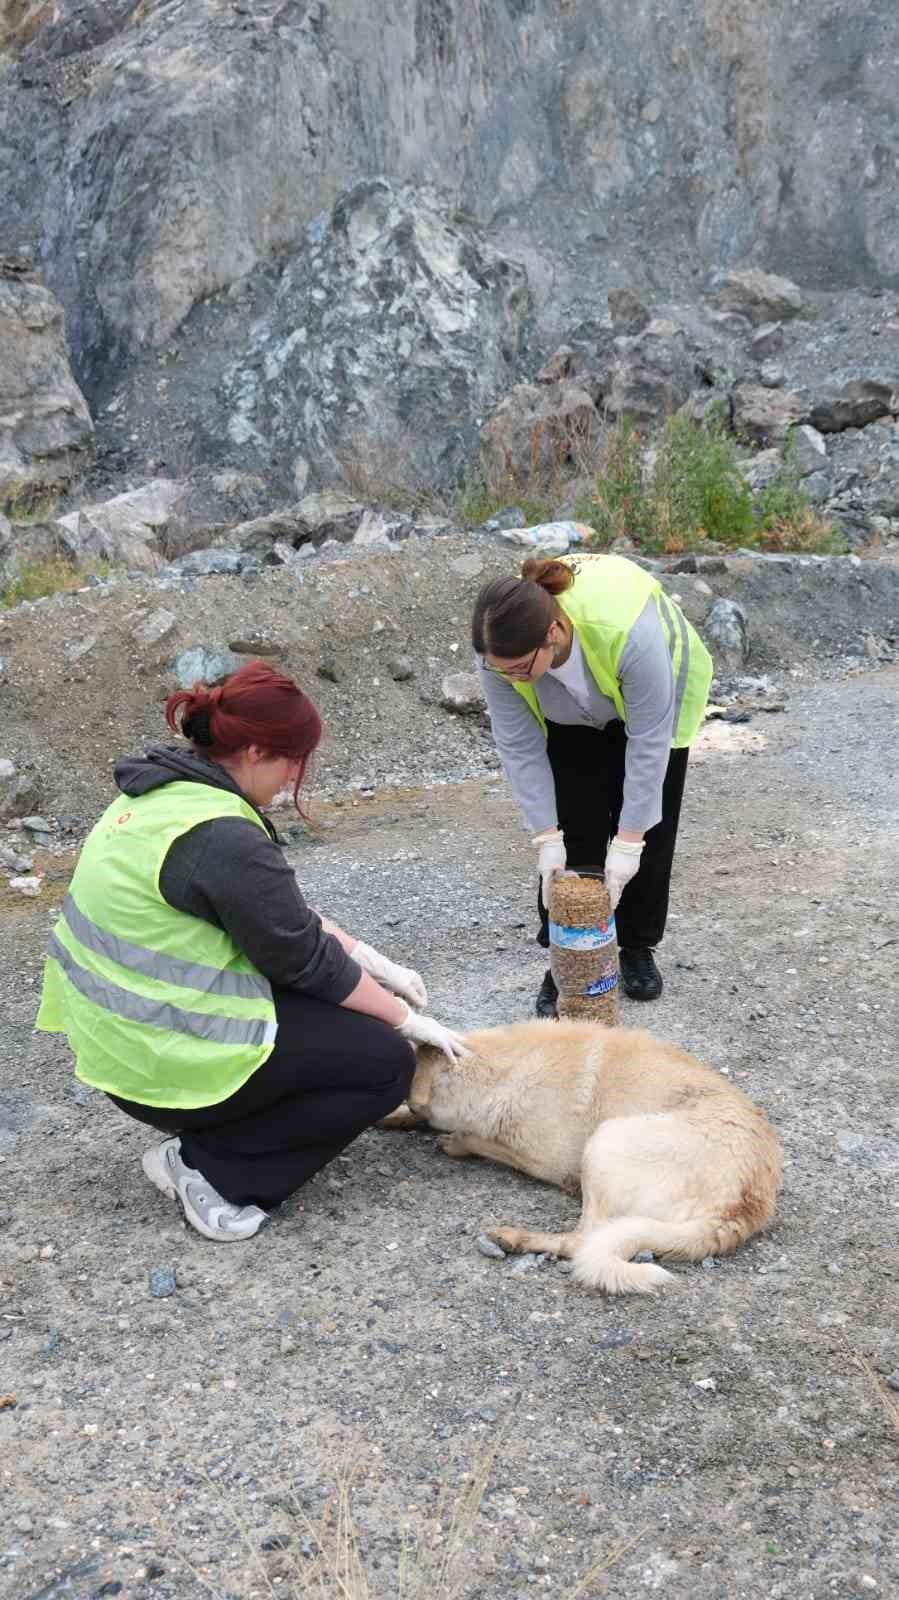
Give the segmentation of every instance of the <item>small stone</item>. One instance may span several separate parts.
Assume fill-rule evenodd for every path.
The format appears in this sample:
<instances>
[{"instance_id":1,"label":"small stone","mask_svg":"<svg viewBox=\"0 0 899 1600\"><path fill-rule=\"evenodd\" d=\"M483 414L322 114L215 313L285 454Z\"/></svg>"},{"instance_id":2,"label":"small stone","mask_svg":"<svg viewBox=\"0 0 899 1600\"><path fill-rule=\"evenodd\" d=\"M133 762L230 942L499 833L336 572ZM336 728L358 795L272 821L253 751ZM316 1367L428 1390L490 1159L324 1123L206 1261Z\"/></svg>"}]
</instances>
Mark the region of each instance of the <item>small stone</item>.
<instances>
[{"instance_id":1,"label":"small stone","mask_svg":"<svg viewBox=\"0 0 899 1600\"><path fill-rule=\"evenodd\" d=\"M49 1243L40 1248L39 1255L39 1259L44 1260L49 1260L54 1257L56 1252L53 1244Z\"/></svg>"},{"instance_id":2,"label":"small stone","mask_svg":"<svg viewBox=\"0 0 899 1600\"><path fill-rule=\"evenodd\" d=\"M484 1234L478 1234L475 1241L478 1251L486 1257L494 1259L505 1259L506 1253L498 1243Z\"/></svg>"},{"instance_id":3,"label":"small stone","mask_svg":"<svg viewBox=\"0 0 899 1600\"><path fill-rule=\"evenodd\" d=\"M886 1385L895 1391L899 1392L899 1369L886 1377Z\"/></svg>"},{"instance_id":4,"label":"small stone","mask_svg":"<svg viewBox=\"0 0 899 1600\"><path fill-rule=\"evenodd\" d=\"M196 646L181 653L173 663L173 671L179 688L192 689L196 683L215 685L237 670L241 664L240 659L224 645L212 644L208 646Z\"/></svg>"},{"instance_id":5,"label":"small stone","mask_svg":"<svg viewBox=\"0 0 899 1600\"><path fill-rule=\"evenodd\" d=\"M750 656L750 635L747 614L738 602L727 599L718 599L711 607L702 626L705 634L726 666L736 668L744 665Z\"/></svg>"},{"instance_id":6,"label":"small stone","mask_svg":"<svg viewBox=\"0 0 899 1600\"><path fill-rule=\"evenodd\" d=\"M713 1270L717 1264L716 1259L713 1255L708 1255L701 1260L701 1269L706 1271Z\"/></svg>"},{"instance_id":7,"label":"small stone","mask_svg":"<svg viewBox=\"0 0 899 1600\"><path fill-rule=\"evenodd\" d=\"M289 1548L292 1542L292 1537L288 1534L273 1534L264 1538L261 1542L261 1547L262 1551L267 1553L285 1550Z\"/></svg>"},{"instance_id":8,"label":"small stone","mask_svg":"<svg viewBox=\"0 0 899 1600\"><path fill-rule=\"evenodd\" d=\"M149 1277L149 1287L151 1296L155 1298L164 1298L175 1294L177 1286L175 1270L169 1267L152 1270Z\"/></svg>"},{"instance_id":9,"label":"small stone","mask_svg":"<svg viewBox=\"0 0 899 1600\"><path fill-rule=\"evenodd\" d=\"M484 705L484 698L479 678L475 673L461 672L444 675L441 687L441 704L446 709L461 715L478 713Z\"/></svg>"},{"instance_id":10,"label":"small stone","mask_svg":"<svg viewBox=\"0 0 899 1600\"><path fill-rule=\"evenodd\" d=\"M34 1531L34 1524L30 1517L23 1515L14 1520L13 1525L15 1531L26 1536L31 1535Z\"/></svg>"},{"instance_id":11,"label":"small stone","mask_svg":"<svg viewBox=\"0 0 899 1600\"><path fill-rule=\"evenodd\" d=\"M767 388L777 388L783 385L785 378L784 368L778 363L774 361L766 361L761 364L759 376L761 384Z\"/></svg>"},{"instance_id":12,"label":"small stone","mask_svg":"<svg viewBox=\"0 0 899 1600\"><path fill-rule=\"evenodd\" d=\"M141 647L146 648L156 645L169 635L176 626L176 618L174 614L165 608L158 608L151 613L134 629L134 638Z\"/></svg>"},{"instance_id":13,"label":"small stone","mask_svg":"<svg viewBox=\"0 0 899 1600\"><path fill-rule=\"evenodd\" d=\"M478 1412L478 1416L482 1421L489 1422L495 1422L497 1419L497 1414L495 1410L489 1407L483 1407Z\"/></svg>"},{"instance_id":14,"label":"small stone","mask_svg":"<svg viewBox=\"0 0 899 1600\"><path fill-rule=\"evenodd\" d=\"M43 881L42 875L14 877L9 880L10 888L14 889L27 897L35 897L40 894Z\"/></svg>"},{"instance_id":15,"label":"small stone","mask_svg":"<svg viewBox=\"0 0 899 1600\"><path fill-rule=\"evenodd\" d=\"M332 657L325 657L319 664L316 670L318 676L324 680L337 684L341 681L342 675L336 663Z\"/></svg>"},{"instance_id":16,"label":"small stone","mask_svg":"<svg viewBox=\"0 0 899 1600\"><path fill-rule=\"evenodd\" d=\"M54 826L40 815L32 815L23 818L21 824L24 829L33 833L51 833Z\"/></svg>"},{"instance_id":17,"label":"small stone","mask_svg":"<svg viewBox=\"0 0 899 1600\"><path fill-rule=\"evenodd\" d=\"M694 1381L694 1386L707 1393L713 1393L717 1392L717 1381L712 1377L700 1378Z\"/></svg>"},{"instance_id":18,"label":"small stone","mask_svg":"<svg viewBox=\"0 0 899 1600\"><path fill-rule=\"evenodd\" d=\"M521 1276L534 1269L538 1262L538 1258L536 1254L531 1252L527 1252L518 1256L512 1265L511 1272L517 1276Z\"/></svg>"},{"instance_id":19,"label":"small stone","mask_svg":"<svg viewBox=\"0 0 899 1600\"><path fill-rule=\"evenodd\" d=\"M401 655L390 659L386 665L392 679L397 682L405 682L414 677L414 666L411 658L405 655Z\"/></svg>"},{"instance_id":20,"label":"small stone","mask_svg":"<svg viewBox=\"0 0 899 1600\"><path fill-rule=\"evenodd\" d=\"M279 1353L283 1356L289 1356L295 1353L298 1348L297 1342L288 1332L282 1332L279 1342Z\"/></svg>"},{"instance_id":21,"label":"small stone","mask_svg":"<svg viewBox=\"0 0 899 1600\"><path fill-rule=\"evenodd\" d=\"M639 1263L652 1263L655 1259L654 1252L647 1249L637 1252L632 1258L633 1261Z\"/></svg>"},{"instance_id":22,"label":"small stone","mask_svg":"<svg viewBox=\"0 0 899 1600\"><path fill-rule=\"evenodd\" d=\"M463 577L473 578L478 576L483 571L483 559L478 553L470 553L458 557L451 562L451 570Z\"/></svg>"}]
</instances>

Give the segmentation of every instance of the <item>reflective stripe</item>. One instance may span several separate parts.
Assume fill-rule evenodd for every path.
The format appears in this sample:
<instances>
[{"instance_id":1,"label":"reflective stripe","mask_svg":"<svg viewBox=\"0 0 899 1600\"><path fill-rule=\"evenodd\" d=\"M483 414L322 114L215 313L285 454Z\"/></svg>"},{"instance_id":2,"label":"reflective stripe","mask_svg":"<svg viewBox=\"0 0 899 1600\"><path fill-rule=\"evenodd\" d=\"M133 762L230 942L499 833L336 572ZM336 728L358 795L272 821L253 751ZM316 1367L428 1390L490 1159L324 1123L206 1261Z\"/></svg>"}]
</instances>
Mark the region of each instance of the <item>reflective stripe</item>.
<instances>
[{"instance_id":1,"label":"reflective stripe","mask_svg":"<svg viewBox=\"0 0 899 1600\"><path fill-rule=\"evenodd\" d=\"M84 914L68 893L63 904L62 911L67 924L79 942L94 952L107 957L125 968L157 980L207 993L239 998L271 1000L271 988L266 980L252 974L224 971L209 965L190 962L131 943L101 928Z\"/></svg>"},{"instance_id":2,"label":"reflective stripe","mask_svg":"<svg viewBox=\"0 0 899 1600\"><path fill-rule=\"evenodd\" d=\"M274 1043L278 1024L260 1019L241 1019L194 1012L164 1002L147 999L99 977L82 967L54 933L49 941L49 953L59 964L74 987L89 1001L127 1020L193 1036L215 1044L261 1046Z\"/></svg>"},{"instance_id":3,"label":"reflective stripe","mask_svg":"<svg viewBox=\"0 0 899 1600\"><path fill-rule=\"evenodd\" d=\"M689 668L689 637L685 619L679 607L670 605L665 591L659 590L657 598L669 634L669 648L673 661L676 649L674 627L677 626L681 645L681 655L675 688L675 730L685 690Z\"/></svg>"}]
</instances>

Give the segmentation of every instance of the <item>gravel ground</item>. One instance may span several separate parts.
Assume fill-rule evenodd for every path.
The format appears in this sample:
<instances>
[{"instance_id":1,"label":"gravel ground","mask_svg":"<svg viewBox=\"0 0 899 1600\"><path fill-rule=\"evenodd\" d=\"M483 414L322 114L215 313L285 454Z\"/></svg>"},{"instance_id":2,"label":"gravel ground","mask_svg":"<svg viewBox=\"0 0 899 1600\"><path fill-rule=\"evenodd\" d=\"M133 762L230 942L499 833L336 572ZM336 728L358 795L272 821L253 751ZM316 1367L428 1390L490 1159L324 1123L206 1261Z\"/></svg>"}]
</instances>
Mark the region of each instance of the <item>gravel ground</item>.
<instances>
[{"instance_id":1,"label":"gravel ground","mask_svg":"<svg viewBox=\"0 0 899 1600\"><path fill-rule=\"evenodd\" d=\"M896 1246L899 1127L895 1063L898 930L895 743L899 670L888 667L794 689L785 713L711 733L688 786L661 1002L624 1012L726 1071L766 1107L786 1144L786 1185L775 1226L729 1261L681 1268L682 1289L653 1303L589 1295L550 1261L485 1259L475 1239L488 1221L547 1226L572 1213L571 1200L505 1169L446 1161L429 1135L365 1134L253 1243L222 1252L187 1231L139 1172L146 1135L73 1079L65 1046L31 1031L41 954L71 859L57 855L41 898L3 897L2 1035L8 1111L0 1127L0 1395L0 1457L6 1512L0 1537L0 1596L23 1600L112 1595L169 1600L305 1594L311 1565L308 1525L334 1506L335 1473L350 1460L359 1468L351 1503L370 1586L328 1584L316 1594L394 1597L403 1529L433 1555L471 1470L491 1467L451 1588L434 1575L401 1592L501 1600L569 1596L593 1562L603 1567L580 1593L624 1599L645 1590L725 1600L897 1593L899 1269ZM545 964L532 939L533 863L502 782L488 773L460 784L352 795L318 808L325 827L293 852L303 888L333 916L426 973L437 1017L465 1026L525 1016Z\"/></svg>"}]
</instances>

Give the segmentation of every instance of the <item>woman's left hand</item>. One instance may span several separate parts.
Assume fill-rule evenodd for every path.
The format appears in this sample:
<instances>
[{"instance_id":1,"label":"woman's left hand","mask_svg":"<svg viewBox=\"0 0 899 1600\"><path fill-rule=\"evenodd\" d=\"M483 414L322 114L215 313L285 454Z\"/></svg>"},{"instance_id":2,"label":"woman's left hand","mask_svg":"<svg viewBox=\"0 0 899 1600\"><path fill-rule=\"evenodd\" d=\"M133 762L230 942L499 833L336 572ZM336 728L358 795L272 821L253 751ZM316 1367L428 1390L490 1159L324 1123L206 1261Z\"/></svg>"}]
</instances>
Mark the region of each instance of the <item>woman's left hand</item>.
<instances>
[{"instance_id":1,"label":"woman's left hand","mask_svg":"<svg viewBox=\"0 0 899 1600\"><path fill-rule=\"evenodd\" d=\"M605 864L604 876L610 899L612 912L614 912L624 889L639 870L642 852L644 847L643 841L624 840L617 836L609 843Z\"/></svg>"},{"instance_id":2,"label":"woman's left hand","mask_svg":"<svg viewBox=\"0 0 899 1600\"><path fill-rule=\"evenodd\" d=\"M426 987L419 973L413 969L397 964L366 943L358 941L349 952L351 956L365 972L417 1010L421 1011L426 1007L428 998Z\"/></svg>"}]
</instances>

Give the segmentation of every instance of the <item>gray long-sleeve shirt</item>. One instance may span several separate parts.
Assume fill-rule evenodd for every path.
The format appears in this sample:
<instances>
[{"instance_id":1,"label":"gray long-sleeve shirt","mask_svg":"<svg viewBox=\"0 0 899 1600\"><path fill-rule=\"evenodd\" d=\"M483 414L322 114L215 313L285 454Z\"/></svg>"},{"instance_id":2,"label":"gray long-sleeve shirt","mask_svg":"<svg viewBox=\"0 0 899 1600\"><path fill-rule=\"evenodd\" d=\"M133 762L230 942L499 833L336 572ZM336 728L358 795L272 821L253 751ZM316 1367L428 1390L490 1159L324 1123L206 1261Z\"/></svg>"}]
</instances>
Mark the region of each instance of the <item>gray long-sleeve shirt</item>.
<instances>
[{"instance_id":1,"label":"gray long-sleeve shirt","mask_svg":"<svg viewBox=\"0 0 899 1600\"><path fill-rule=\"evenodd\" d=\"M627 739L624 792L619 827L626 831L645 832L662 818L662 787L668 762L675 721L675 683L667 640L654 602L650 599L631 631L619 662L619 678L626 717ZM513 685L478 658L478 669L491 720L495 743L511 788L529 828L536 833L557 825L555 788L543 733L537 720ZM585 692L577 700L551 669L533 684L544 716L551 722L600 728L619 717L614 703L602 693L591 674L575 634L569 661L562 670L568 678L581 678Z\"/></svg>"}]
</instances>

